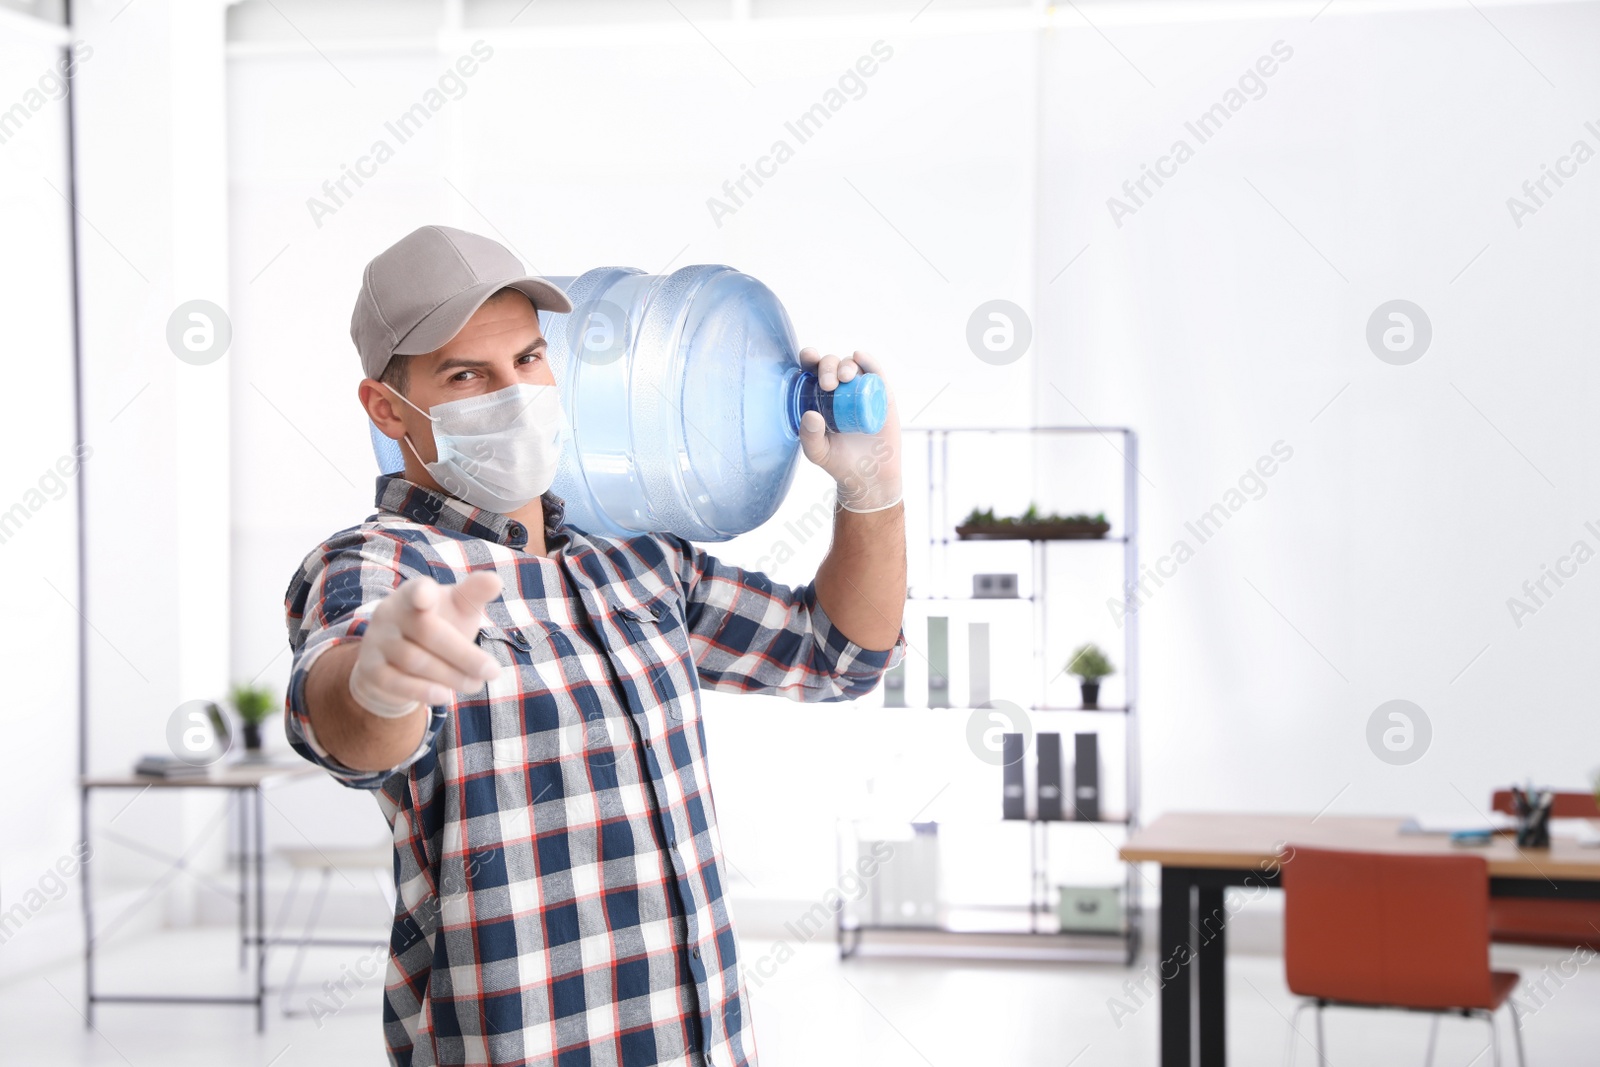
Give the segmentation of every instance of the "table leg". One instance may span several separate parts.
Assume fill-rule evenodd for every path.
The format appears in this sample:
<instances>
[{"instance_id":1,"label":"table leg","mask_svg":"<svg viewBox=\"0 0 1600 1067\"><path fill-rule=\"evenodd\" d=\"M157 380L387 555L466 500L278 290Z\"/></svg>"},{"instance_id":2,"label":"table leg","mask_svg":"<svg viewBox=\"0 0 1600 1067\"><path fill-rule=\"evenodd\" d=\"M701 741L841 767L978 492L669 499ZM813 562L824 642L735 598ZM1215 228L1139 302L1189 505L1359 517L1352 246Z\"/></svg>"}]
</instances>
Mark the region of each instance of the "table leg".
<instances>
[{"instance_id":1,"label":"table leg","mask_svg":"<svg viewBox=\"0 0 1600 1067\"><path fill-rule=\"evenodd\" d=\"M91 793L87 787L81 787L80 792L80 847L81 902L84 926L85 1010L86 1029L92 1030L95 1008L94 979L94 928L92 902L90 862L92 851L89 845L89 804Z\"/></svg>"},{"instance_id":2,"label":"table leg","mask_svg":"<svg viewBox=\"0 0 1600 1067\"><path fill-rule=\"evenodd\" d=\"M1226 954L1224 890L1221 886L1203 886L1198 889L1197 960L1199 1053L1201 1067L1226 1067L1226 997L1225 974Z\"/></svg>"},{"instance_id":3,"label":"table leg","mask_svg":"<svg viewBox=\"0 0 1600 1067\"><path fill-rule=\"evenodd\" d=\"M254 821L253 843L256 881L255 887L256 895L255 933L257 973L256 985L257 1032L264 1032L265 1018L266 955L265 916L264 825L263 811L264 796L259 785L253 791Z\"/></svg>"},{"instance_id":4,"label":"table leg","mask_svg":"<svg viewBox=\"0 0 1600 1067\"><path fill-rule=\"evenodd\" d=\"M1190 943L1192 874L1188 869L1164 866L1162 870L1159 936L1158 978L1161 982L1160 1025L1160 1067L1192 1067Z\"/></svg>"},{"instance_id":5,"label":"table leg","mask_svg":"<svg viewBox=\"0 0 1600 1067\"><path fill-rule=\"evenodd\" d=\"M247 807L244 795L241 791L230 791L230 802L236 807L237 823L238 902L239 970L245 970L248 939L247 898L247 844L248 838Z\"/></svg>"}]
</instances>

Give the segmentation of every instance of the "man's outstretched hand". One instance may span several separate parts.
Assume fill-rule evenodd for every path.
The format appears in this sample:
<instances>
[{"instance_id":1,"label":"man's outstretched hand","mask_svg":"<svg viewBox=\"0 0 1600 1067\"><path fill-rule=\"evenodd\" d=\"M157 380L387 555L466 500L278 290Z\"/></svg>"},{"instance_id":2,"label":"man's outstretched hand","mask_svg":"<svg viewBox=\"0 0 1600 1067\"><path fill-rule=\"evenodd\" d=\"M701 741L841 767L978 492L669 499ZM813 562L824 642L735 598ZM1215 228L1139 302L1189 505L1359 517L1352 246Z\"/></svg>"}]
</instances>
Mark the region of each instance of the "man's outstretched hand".
<instances>
[{"instance_id":1,"label":"man's outstretched hand","mask_svg":"<svg viewBox=\"0 0 1600 1067\"><path fill-rule=\"evenodd\" d=\"M425 575L407 580L382 600L370 618L349 676L349 692L356 705L384 719L406 716L421 706L448 703L453 692L472 693L499 675L502 666L474 642L484 618L483 607L501 593L501 579L492 571L477 571L452 585L441 585Z\"/></svg>"},{"instance_id":2,"label":"man's outstretched hand","mask_svg":"<svg viewBox=\"0 0 1600 1067\"><path fill-rule=\"evenodd\" d=\"M888 397L886 422L877 434L828 433L822 414L810 410L801 418L800 441L805 457L829 473L837 482L839 506L854 513L884 510L900 502L902 495L899 422L893 393L885 377L884 384ZM802 365L816 374L820 388L828 393L865 371L883 375L876 359L859 350L846 359L833 355L820 356L815 348L805 348L799 354Z\"/></svg>"}]
</instances>

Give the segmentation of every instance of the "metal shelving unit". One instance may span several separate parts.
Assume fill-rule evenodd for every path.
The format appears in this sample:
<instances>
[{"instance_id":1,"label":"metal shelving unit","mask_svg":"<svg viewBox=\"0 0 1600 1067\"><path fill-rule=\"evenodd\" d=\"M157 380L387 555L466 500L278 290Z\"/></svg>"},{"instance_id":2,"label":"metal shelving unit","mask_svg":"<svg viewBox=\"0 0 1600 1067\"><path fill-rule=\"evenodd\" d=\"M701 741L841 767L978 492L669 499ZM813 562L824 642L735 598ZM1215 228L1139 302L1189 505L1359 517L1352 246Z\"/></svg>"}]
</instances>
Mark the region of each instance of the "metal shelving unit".
<instances>
[{"instance_id":1,"label":"metal shelving unit","mask_svg":"<svg viewBox=\"0 0 1600 1067\"><path fill-rule=\"evenodd\" d=\"M1123 716L1124 721L1125 815L1094 820L1029 820L1029 904L987 908L994 914L1025 911L1025 917L1012 915L1012 923L991 928L948 922L954 911L974 912L986 909L941 909L940 921L919 925L875 925L852 918L844 907L836 911L836 936L841 959L857 954L866 934L979 935L1001 943L1011 935L1024 935L1024 943L1040 944L1049 958L1133 963L1143 935L1139 870L1132 864L1123 864L1124 930L1107 934L1061 933L1054 917L1048 881L1048 837L1051 824L1137 828L1140 802L1138 617L1128 595L1138 585L1138 498L1137 435L1127 427L1049 426L1045 427L905 429L905 435L926 434L929 478L928 509L929 574L938 576L934 594L911 597L915 601L950 603L968 601L985 604L1030 603L1033 615L1034 655L1038 672L1038 699L1026 709L1037 714L1063 713ZM1122 528L1113 536L1091 539L1031 540L1032 593L1014 598L979 598L948 594L951 545L996 545L996 540L964 540L951 536L955 523L950 494L950 438L971 435L1015 435L1027 437L1030 449L1038 435L1100 435L1122 455ZM1077 547L1117 545L1122 553L1123 643L1123 705L1090 709L1047 704L1044 698L1052 679L1049 637L1048 584L1051 545ZM1013 957L1027 950L1002 945L998 955ZM1113 947L1085 945L1095 941L1113 941ZM968 956L986 954L980 950L960 952ZM1018 822L994 819L996 826ZM970 500L956 503L958 507L972 506Z\"/></svg>"}]
</instances>

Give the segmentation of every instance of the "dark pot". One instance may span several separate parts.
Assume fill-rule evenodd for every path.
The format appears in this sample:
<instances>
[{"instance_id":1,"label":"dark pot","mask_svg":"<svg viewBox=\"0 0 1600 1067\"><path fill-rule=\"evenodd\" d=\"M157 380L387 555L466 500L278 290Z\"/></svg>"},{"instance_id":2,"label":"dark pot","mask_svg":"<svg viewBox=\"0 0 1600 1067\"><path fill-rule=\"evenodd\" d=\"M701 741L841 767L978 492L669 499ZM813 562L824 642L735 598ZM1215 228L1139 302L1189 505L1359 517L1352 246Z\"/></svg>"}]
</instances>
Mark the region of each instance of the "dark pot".
<instances>
[{"instance_id":1,"label":"dark pot","mask_svg":"<svg viewBox=\"0 0 1600 1067\"><path fill-rule=\"evenodd\" d=\"M256 723L243 723L242 731L246 752L259 752L262 747L262 738L260 724Z\"/></svg>"},{"instance_id":2,"label":"dark pot","mask_svg":"<svg viewBox=\"0 0 1600 1067\"><path fill-rule=\"evenodd\" d=\"M1083 709L1098 709L1098 700L1100 685L1099 680L1081 680L1080 685Z\"/></svg>"}]
</instances>

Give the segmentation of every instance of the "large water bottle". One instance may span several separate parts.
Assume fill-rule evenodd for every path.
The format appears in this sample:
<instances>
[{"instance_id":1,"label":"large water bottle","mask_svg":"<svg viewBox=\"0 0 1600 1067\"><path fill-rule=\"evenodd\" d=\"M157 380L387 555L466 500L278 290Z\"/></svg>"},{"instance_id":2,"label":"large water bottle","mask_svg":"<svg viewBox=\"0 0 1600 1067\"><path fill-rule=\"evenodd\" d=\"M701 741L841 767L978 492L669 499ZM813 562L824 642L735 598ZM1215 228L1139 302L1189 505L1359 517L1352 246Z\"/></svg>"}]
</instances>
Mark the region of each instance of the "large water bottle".
<instances>
[{"instance_id":1,"label":"large water bottle","mask_svg":"<svg viewBox=\"0 0 1600 1067\"><path fill-rule=\"evenodd\" d=\"M661 276L629 268L600 268L576 277L551 277L573 301L571 314L539 313L552 367L572 431L553 488L567 503L567 522L587 531L618 536L661 530L697 540L723 541L760 525L776 511L791 485L799 452L798 422L806 410L820 410L831 431L877 433L887 416L887 396L881 378L865 373L827 394L800 364L793 329L778 298L758 280L726 266L698 264ZM398 450L373 428L381 469L396 470L401 466Z\"/></svg>"}]
</instances>

